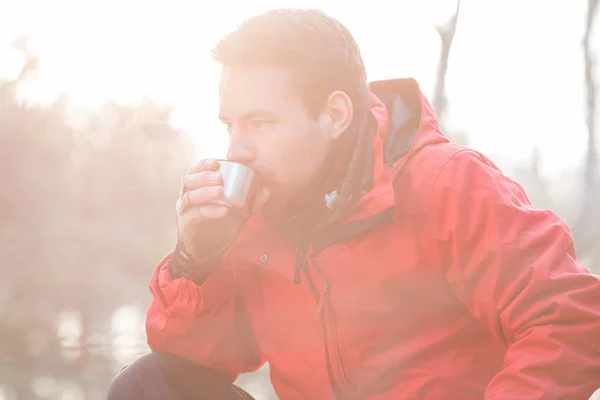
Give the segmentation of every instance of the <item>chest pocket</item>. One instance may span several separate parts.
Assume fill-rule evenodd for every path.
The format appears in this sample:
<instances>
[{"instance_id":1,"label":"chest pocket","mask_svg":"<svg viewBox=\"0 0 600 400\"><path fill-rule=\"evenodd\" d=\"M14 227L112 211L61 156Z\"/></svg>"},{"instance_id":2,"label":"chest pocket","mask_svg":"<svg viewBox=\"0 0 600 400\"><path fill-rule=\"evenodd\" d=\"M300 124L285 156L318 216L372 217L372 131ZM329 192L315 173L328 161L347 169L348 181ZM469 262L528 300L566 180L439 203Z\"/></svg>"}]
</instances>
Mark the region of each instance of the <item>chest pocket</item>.
<instances>
[{"instance_id":1,"label":"chest pocket","mask_svg":"<svg viewBox=\"0 0 600 400\"><path fill-rule=\"evenodd\" d=\"M429 261L428 250L415 232L417 227L408 219L401 223L385 224L339 242L325 249L314 258L315 263L329 281L328 296L337 328L337 338L340 357L343 361L349 381L364 382L387 375L391 368L397 367L413 355L422 350L423 338L437 330L440 325L453 318L460 309L457 304L440 269ZM386 362L399 364L394 366Z\"/></svg>"},{"instance_id":2,"label":"chest pocket","mask_svg":"<svg viewBox=\"0 0 600 400\"><path fill-rule=\"evenodd\" d=\"M314 259L322 274L329 278L332 303L339 319L347 318L360 326L365 323L388 325L387 317L406 317L419 318L419 314L411 315L419 309L419 304L435 301L436 281L444 282L438 269L433 267L428 259L428 252L409 228L409 224L388 223L368 230L339 242L321 251Z\"/></svg>"}]
</instances>

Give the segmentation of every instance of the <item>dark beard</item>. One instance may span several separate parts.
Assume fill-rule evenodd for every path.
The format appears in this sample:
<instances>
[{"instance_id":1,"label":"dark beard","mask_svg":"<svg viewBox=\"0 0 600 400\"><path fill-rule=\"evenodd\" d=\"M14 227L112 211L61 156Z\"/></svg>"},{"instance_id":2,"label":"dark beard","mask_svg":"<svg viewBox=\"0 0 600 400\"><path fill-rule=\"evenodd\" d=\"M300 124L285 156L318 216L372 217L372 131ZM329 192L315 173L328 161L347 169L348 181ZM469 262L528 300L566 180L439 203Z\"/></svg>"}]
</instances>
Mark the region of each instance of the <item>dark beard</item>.
<instances>
[{"instance_id":1,"label":"dark beard","mask_svg":"<svg viewBox=\"0 0 600 400\"><path fill-rule=\"evenodd\" d=\"M335 143L330 152L316 173L310 184L300 191L298 195L277 211L266 212L262 215L282 230L290 234L295 242L307 242L317 231L333 224L340 219L351 205L359 196L365 151L372 152L372 145L368 145L376 129L376 124L372 125L373 117L369 111L355 114L359 117L354 119L349 127ZM338 200L333 210L328 208L324 196L331 194L334 190L338 192Z\"/></svg>"}]
</instances>

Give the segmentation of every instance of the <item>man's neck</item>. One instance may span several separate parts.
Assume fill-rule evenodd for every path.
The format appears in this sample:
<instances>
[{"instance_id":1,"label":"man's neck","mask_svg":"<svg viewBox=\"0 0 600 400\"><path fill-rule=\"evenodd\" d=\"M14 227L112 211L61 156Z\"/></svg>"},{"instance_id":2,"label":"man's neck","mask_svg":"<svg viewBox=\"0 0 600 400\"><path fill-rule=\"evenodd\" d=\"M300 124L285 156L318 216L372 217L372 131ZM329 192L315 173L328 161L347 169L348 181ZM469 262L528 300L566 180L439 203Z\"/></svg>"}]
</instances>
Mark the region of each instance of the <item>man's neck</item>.
<instances>
[{"instance_id":1,"label":"man's neck","mask_svg":"<svg viewBox=\"0 0 600 400\"><path fill-rule=\"evenodd\" d=\"M332 214L332 210L328 207L327 200L331 200L334 192L339 193L341 187L345 181L354 155L354 151L359 135L369 134L369 132L360 132L363 120L369 113L358 113L362 116L351 123L349 128L338 140L328 156L309 185L297 196L275 216L266 217L285 231L289 232L294 238L305 241L307 237L315 233ZM367 151L373 151L370 149L363 149Z\"/></svg>"}]
</instances>

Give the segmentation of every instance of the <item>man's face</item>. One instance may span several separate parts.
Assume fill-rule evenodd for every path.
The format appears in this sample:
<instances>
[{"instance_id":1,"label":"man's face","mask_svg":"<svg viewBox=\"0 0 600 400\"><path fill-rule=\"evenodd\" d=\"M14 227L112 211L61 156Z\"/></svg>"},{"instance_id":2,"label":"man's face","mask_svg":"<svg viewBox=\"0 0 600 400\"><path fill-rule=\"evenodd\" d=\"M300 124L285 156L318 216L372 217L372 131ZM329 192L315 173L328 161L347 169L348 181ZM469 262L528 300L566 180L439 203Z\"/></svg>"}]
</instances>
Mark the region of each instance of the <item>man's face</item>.
<instances>
[{"instance_id":1,"label":"man's face","mask_svg":"<svg viewBox=\"0 0 600 400\"><path fill-rule=\"evenodd\" d=\"M269 189L271 196L265 211L275 211L304 190L317 173L327 173L319 170L331 147L333 140L330 127L331 123L326 113L316 118L310 115L303 101L294 90L286 69L273 66L245 67L235 66L223 68L220 83L220 119L227 125L230 138L228 153L228 159L244 163L255 169L262 175L264 184Z\"/></svg>"}]
</instances>

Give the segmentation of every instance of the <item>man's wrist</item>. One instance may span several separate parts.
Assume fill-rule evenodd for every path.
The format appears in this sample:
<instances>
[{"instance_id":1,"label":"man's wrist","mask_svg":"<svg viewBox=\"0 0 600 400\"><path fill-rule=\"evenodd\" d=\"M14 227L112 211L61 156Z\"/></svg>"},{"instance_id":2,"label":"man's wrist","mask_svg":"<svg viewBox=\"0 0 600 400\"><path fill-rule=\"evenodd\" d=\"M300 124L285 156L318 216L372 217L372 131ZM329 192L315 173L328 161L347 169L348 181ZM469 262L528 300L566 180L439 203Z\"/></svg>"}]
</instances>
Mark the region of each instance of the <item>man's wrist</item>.
<instances>
[{"instance_id":1,"label":"man's wrist","mask_svg":"<svg viewBox=\"0 0 600 400\"><path fill-rule=\"evenodd\" d=\"M174 250L173 251L169 260L169 267L172 279L176 279L182 277L189 278L189 271L193 258L185 249L182 242L178 239Z\"/></svg>"},{"instance_id":2,"label":"man's wrist","mask_svg":"<svg viewBox=\"0 0 600 400\"><path fill-rule=\"evenodd\" d=\"M169 269L172 279L185 278L192 280L195 284L202 284L221 262L224 255L229 245L224 246L217 252L208 257L205 257L201 260L197 260L186 250L182 241L178 240L175 248L169 260Z\"/></svg>"}]
</instances>

